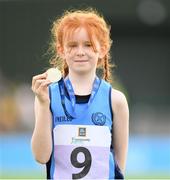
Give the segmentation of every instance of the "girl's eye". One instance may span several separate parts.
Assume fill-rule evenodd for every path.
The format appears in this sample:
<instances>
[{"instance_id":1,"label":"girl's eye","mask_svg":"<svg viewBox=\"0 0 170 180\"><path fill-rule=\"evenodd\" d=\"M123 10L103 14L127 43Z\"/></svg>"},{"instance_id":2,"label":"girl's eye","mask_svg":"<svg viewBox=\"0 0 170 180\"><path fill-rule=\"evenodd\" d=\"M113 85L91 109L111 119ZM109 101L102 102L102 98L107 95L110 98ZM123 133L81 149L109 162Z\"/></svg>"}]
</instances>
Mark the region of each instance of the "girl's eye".
<instances>
[{"instance_id":1,"label":"girl's eye","mask_svg":"<svg viewBox=\"0 0 170 180\"><path fill-rule=\"evenodd\" d=\"M85 46L87 47L91 47L93 45L90 43L86 43Z\"/></svg>"},{"instance_id":2,"label":"girl's eye","mask_svg":"<svg viewBox=\"0 0 170 180\"><path fill-rule=\"evenodd\" d=\"M75 44L69 44L69 48L70 46L72 48L78 46Z\"/></svg>"},{"instance_id":3,"label":"girl's eye","mask_svg":"<svg viewBox=\"0 0 170 180\"><path fill-rule=\"evenodd\" d=\"M77 43L73 42L69 42L67 45L67 47L72 48L77 47Z\"/></svg>"}]
</instances>

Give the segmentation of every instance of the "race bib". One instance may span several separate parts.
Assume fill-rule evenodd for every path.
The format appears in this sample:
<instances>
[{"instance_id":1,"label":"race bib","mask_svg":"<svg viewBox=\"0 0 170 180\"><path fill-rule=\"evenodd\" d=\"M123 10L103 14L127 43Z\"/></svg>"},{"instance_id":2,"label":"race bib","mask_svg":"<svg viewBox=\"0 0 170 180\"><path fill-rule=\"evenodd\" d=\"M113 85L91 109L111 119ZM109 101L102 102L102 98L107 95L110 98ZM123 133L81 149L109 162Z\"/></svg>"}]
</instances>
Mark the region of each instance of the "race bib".
<instances>
[{"instance_id":1,"label":"race bib","mask_svg":"<svg viewBox=\"0 0 170 180\"><path fill-rule=\"evenodd\" d=\"M109 157L111 138L110 131L107 126L81 125L57 125L54 129L54 154L55 162L54 175L54 179L108 179L109 175Z\"/></svg>"}]
</instances>

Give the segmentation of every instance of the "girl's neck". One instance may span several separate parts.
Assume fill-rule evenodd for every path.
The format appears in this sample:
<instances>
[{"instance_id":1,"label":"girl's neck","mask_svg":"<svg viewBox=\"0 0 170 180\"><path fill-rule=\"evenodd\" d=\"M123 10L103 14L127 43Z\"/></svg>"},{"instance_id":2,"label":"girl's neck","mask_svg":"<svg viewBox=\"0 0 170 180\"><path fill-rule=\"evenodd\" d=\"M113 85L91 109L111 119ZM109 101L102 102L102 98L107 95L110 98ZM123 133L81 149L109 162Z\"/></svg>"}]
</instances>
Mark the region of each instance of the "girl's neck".
<instances>
[{"instance_id":1,"label":"girl's neck","mask_svg":"<svg viewBox=\"0 0 170 180\"><path fill-rule=\"evenodd\" d=\"M70 71L68 76L72 84L74 91L75 94L78 95L87 95L91 94L93 83L96 76L96 74L95 73L91 73L87 74L87 73L82 74L78 74L71 72Z\"/></svg>"}]
</instances>

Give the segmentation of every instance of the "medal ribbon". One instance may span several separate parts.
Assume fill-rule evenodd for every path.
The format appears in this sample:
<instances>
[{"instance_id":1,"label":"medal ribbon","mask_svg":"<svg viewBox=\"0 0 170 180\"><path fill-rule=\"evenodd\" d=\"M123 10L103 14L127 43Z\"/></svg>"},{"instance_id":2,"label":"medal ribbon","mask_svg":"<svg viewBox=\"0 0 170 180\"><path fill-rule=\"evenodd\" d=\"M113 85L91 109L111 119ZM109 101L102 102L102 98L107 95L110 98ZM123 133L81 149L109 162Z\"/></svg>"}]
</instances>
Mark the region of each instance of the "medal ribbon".
<instances>
[{"instance_id":1,"label":"medal ribbon","mask_svg":"<svg viewBox=\"0 0 170 180\"><path fill-rule=\"evenodd\" d=\"M73 110L74 116L76 116L75 113L75 108L76 100L73 88L70 80L68 79L70 78L66 78L64 81L63 77L58 83L59 84L59 88L61 97L61 101L64 111L66 115L69 119L73 119L75 118L71 115L69 113L66 108L65 101L65 90L64 85L66 86L70 99L72 108ZM88 108L94 99L95 95L96 95L100 85L101 81L96 75L94 82L93 81L93 86L89 101L88 102L86 108Z\"/></svg>"},{"instance_id":2,"label":"medal ribbon","mask_svg":"<svg viewBox=\"0 0 170 180\"><path fill-rule=\"evenodd\" d=\"M71 115L70 114L67 110L65 104L65 96L64 83L64 79L62 78L59 82L58 80L60 94L61 98L61 103L66 116L67 116L68 119L73 119L75 118Z\"/></svg>"},{"instance_id":3,"label":"medal ribbon","mask_svg":"<svg viewBox=\"0 0 170 180\"><path fill-rule=\"evenodd\" d=\"M70 78L66 78L65 81L65 85L67 89L71 102L73 110L74 112L75 108L76 100L73 88L70 80L68 79ZM94 81L93 84L92 91L90 97L90 98L87 104L87 108L89 107L93 100L99 88L101 80L96 76Z\"/></svg>"}]
</instances>

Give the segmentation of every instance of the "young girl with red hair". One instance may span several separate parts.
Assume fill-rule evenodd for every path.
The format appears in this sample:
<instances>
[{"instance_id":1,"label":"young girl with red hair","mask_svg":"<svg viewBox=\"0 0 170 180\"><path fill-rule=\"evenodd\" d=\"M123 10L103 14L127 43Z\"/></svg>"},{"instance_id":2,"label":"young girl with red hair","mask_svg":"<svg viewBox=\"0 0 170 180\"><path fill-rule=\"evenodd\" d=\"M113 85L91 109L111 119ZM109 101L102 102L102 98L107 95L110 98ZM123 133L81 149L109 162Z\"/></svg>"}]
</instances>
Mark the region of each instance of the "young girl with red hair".
<instances>
[{"instance_id":1,"label":"young girl with red hair","mask_svg":"<svg viewBox=\"0 0 170 180\"><path fill-rule=\"evenodd\" d=\"M52 179L123 179L125 168L128 145L129 114L127 102L123 93L111 87L110 56L109 52L111 45L110 32L110 28L102 16L96 11L92 9L86 10L82 10L66 11L61 17L54 21L51 31L52 37L51 49L53 53L51 63L62 71L62 78L58 81L52 83L48 77L48 72L34 76L32 80L32 89L35 94L35 126L32 138L32 150L36 160L47 165L47 178ZM100 68L100 79L97 75L96 70Z\"/></svg>"}]
</instances>

